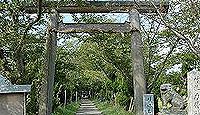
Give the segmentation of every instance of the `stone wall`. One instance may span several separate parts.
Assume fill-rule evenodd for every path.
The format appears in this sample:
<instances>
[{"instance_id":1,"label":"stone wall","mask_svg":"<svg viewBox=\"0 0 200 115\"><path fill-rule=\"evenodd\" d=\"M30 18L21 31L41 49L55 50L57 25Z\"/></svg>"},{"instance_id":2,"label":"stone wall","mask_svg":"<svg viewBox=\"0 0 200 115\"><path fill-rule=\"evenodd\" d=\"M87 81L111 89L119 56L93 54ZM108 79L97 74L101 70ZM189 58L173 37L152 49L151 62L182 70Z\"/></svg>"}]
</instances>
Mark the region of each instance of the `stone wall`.
<instances>
[{"instance_id":1,"label":"stone wall","mask_svg":"<svg viewBox=\"0 0 200 115\"><path fill-rule=\"evenodd\" d=\"M22 93L20 94L0 94L0 115L22 115L26 114L24 112L25 107L24 109L25 106L23 105L25 104L24 99L24 94Z\"/></svg>"}]
</instances>

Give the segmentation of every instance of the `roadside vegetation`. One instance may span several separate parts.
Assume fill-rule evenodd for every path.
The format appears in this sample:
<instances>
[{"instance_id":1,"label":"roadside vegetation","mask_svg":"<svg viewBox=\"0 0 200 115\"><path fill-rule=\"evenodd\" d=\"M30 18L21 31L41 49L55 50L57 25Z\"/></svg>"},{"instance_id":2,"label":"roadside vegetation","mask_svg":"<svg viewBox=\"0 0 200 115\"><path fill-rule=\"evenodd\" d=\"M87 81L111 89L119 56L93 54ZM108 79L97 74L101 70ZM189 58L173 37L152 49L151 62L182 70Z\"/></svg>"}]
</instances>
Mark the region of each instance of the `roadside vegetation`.
<instances>
[{"instance_id":1,"label":"roadside vegetation","mask_svg":"<svg viewBox=\"0 0 200 115\"><path fill-rule=\"evenodd\" d=\"M76 33L64 34L58 33L56 55L56 61L55 68L56 68L54 85L53 104L54 115L73 115L79 106L79 103L73 103L77 91L79 99L84 91L90 92L90 96L103 101L97 102L97 107L107 115L132 115L133 113L126 112L124 108L129 108L131 100L134 96L134 90L133 83L134 79L131 52L135 50L131 48L131 37L130 33L106 33L93 31L89 33ZM144 74L146 78L147 92L155 95L155 113L159 113L158 102L160 98L160 85L164 83L171 83L181 96L187 96L187 73L194 69L200 70L200 0L171 0L167 14L141 14L141 35L143 42L144 66ZM48 15L43 13L37 16L28 14L23 10L25 5L29 4L37 6L36 0L0 0L0 29L0 73L13 83L18 85L31 84L31 92L27 95L26 110L28 115L44 115L40 109L45 107L44 101L47 97L41 94L45 89L46 78L45 74L46 62L46 44L45 42L48 37L48 29L51 30L48 26L49 22ZM75 23L115 23L115 16L104 14L72 14L71 17ZM60 14L59 23L68 20L64 15ZM57 1L50 3L50 6L57 8L63 4L55 4ZM58 0L67 3L68 0ZM66 102L68 106L61 106ZM110 103L115 100L115 105Z\"/></svg>"},{"instance_id":2,"label":"roadside vegetation","mask_svg":"<svg viewBox=\"0 0 200 115\"><path fill-rule=\"evenodd\" d=\"M80 106L80 102L73 102L65 106L58 106L55 110L54 114L52 115L75 115L76 112Z\"/></svg>"},{"instance_id":3,"label":"roadside vegetation","mask_svg":"<svg viewBox=\"0 0 200 115\"><path fill-rule=\"evenodd\" d=\"M130 112L126 111L124 107L119 105L115 105L109 102L110 101L101 102L97 100L94 100L95 103L97 108L101 111L103 115L136 115L132 112Z\"/></svg>"}]
</instances>

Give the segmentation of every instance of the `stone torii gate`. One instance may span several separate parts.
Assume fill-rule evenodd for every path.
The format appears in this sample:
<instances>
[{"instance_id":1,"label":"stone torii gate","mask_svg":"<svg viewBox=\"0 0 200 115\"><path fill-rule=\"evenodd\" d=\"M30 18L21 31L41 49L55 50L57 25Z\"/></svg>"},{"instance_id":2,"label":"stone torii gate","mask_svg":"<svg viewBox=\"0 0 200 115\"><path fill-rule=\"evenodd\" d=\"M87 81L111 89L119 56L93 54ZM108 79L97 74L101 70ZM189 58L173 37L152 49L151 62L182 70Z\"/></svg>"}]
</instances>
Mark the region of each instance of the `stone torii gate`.
<instances>
[{"instance_id":1,"label":"stone torii gate","mask_svg":"<svg viewBox=\"0 0 200 115\"><path fill-rule=\"evenodd\" d=\"M56 44L57 32L67 33L80 32L92 32L96 31L107 32L118 33L116 32L122 33L126 33L128 32L132 34L132 39L131 43L132 55L133 78L134 88L134 102L136 115L143 115L143 96L146 92L146 82L144 74L143 59L143 45L140 33L140 22L139 13L156 13L156 9L151 2L143 1L83 1L81 6L78 5L72 2L70 3L62 4L58 7L52 10L48 10L52 8L47 3L43 3L42 7L45 12L50 13L50 21L48 34L48 38L46 40L46 67L47 89L47 94L46 115L50 115L52 111L52 104L53 88L55 72L56 48ZM130 18L130 23L126 23L92 24L58 24L58 13L129 13ZM161 9L161 12L167 12L168 8L168 2L153 2L155 6ZM37 13L37 7L31 6L27 6L24 10L28 13Z\"/></svg>"}]
</instances>

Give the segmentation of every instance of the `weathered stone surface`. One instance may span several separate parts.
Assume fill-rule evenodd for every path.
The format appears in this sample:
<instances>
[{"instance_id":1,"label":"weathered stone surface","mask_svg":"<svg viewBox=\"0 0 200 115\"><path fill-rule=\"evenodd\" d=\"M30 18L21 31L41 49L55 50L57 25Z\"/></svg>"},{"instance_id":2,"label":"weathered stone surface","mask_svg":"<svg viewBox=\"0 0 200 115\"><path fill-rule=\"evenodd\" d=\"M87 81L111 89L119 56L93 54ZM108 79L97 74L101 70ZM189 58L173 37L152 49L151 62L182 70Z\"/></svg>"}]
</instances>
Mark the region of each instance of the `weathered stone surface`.
<instances>
[{"instance_id":1,"label":"weathered stone surface","mask_svg":"<svg viewBox=\"0 0 200 115\"><path fill-rule=\"evenodd\" d=\"M6 86L0 87L0 93L21 93L30 92L31 86L29 85L9 85L11 86Z\"/></svg>"},{"instance_id":2,"label":"weathered stone surface","mask_svg":"<svg viewBox=\"0 0 200 115\"><path fill-rule=\"evenodd\" d=\"M138 115L142 115L143 113L143 96L146 92L146 81L144 73L143 50L143 43L141 38L140 29L140 20L138 11L133 9L129 13L130 17L130 23L131 27L135 27L138 31L132 31L131 35L132 37L131 46L132 52L131 50L132 60L133 76L134 94L134 106L135 114Z\"/></svg>"},{"instance_id":3,"label":"weathered stone surface","mask_svg":"<svg viewBox=\"0 0 200 115\"><path fill-rule=\"evenodd\" d=\"M25 107L24 104L25 104L24 99L24 95L23 93L21 94L0 94L0 115L25 115L24 112Z\"/></svg>"},{"instance_id":4,"label":"weathered stone surface","mask_svg":"<svg viewBox=\"0 0 200 115\"><path fill-rule=\"evenodd\" d=\"M174 91L171 84L162 84L160 87L161 98L163 103L163 109L166 109L167 108L167 104L171 104L172 105L171 110L175 111L173 110L175 110L179 111L185 109L186 105L185 101L186 102L175 90Z\"/></svg>"},{"instance_id":5,"label":"weathered stone surface","mask_svg":"<svg viewBox=\"0 0 200 115\"><path fill-rule=\"evenodd\" d=\"M185 109L186 105L186 101L176 92L173 89L171 84L162 84L160 87L161 97L163 104L163 106L162 111L158 114L161 115L187 115L187 113ZM169 108L168 109L167 104L171 104L172 106Z\"/></svg>"},{"instance_id":6,"label":"weathered stone surface","mask_svg":"<svg viewBox=\"0 0 200 115\"><path fill-rule=\"evenodd\" d=\"M0 87L7 86L13 85L12 84L12 83L4 77L1 75L0 76Z\"/></svg>"},{"instance_id":7,"label":"weathered stone surface","mask_svg":"<svg viewBox=\"0 0 200 115\"><path fill-rule=\"evenodd\" d=\"M152 94L144 94L143 99L143 107L144 115L154 115L154 95Z\"/></svg>"},{"instance_id":8,"label":"weathered stone surface","mask_svg":"<svg viewBox=\"0 0 200 115\"><path fill-rule=\"evenodd\" d=\"M200 115L200 72L196 70L192 70L194 71L189 72L187 76L188 83L187 87L188 89L188 115Z\"/></svg>"},{"instance_id":9,"label":"weathered stone surface","mask_svg":"<svg viewBox=\"0 0 200 115\"><path fill-rule=\"evenodd\" d=\"M30 92L31 89L31 85L12 85L12 83L4 77L1 75L0 76L0 93L21 93Z\"/></svg>"},{"instance_id":10,"label":"weathered stone surface","mask_svg":"<svg viewBox=\"0 0 200 115\"><path fill-rule=\"evenodd\" d=\"M25 115L25 94L26 92L30 92L31 88L31 85L12 85L12 83L4 77L1 74L0 76L0 115Z\"/></svg>"},{"instance_id":11,"label":"weathered stone surface","mask_svg":"<svg viewBox=\"0 0 200 115\"><path fill-rule=\"evenodd\" d=\"M180 110L178 111L164 111L158 114L159 115L187 115L187 112L184 110Z\"/></svg>"}]
</instances>

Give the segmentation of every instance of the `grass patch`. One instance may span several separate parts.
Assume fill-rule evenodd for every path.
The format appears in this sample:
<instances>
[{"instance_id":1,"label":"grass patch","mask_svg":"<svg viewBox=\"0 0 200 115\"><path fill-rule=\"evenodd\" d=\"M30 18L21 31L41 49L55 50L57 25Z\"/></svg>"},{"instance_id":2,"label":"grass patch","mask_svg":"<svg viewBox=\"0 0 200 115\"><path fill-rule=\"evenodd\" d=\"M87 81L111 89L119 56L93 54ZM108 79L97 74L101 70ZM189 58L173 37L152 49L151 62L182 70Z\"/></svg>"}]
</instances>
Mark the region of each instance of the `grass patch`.
<instances>
[{"instance_id":1,"label":"grass patch","mask_svg":"<svg viewBox=\"0 0 200 115\"><path fill-rule=\"evenodd\" d=\"M75 115L76 112L80 106L80 102L72 102L72 103L65 106L59 106L55 111L53 115Z\"/></svg>"},{"instance_id":2,"label":"grass patch","mask_svg":"<svg viewBox=\"0 0 200 115\"><path fill-rule=\"evenodd\" d=\"M97 107L103 114L104 115L136 115L132 112L129 112L125 110L124 109L122 106L115 106L111 104L108 102L101 102L94 100L96 101L94 101Z\"/></svg>"}]
</instances>

